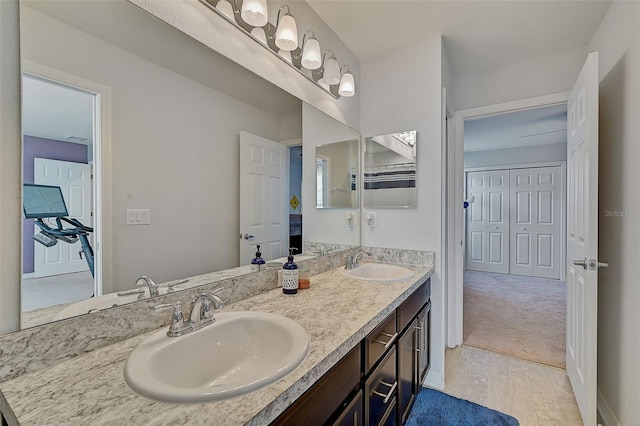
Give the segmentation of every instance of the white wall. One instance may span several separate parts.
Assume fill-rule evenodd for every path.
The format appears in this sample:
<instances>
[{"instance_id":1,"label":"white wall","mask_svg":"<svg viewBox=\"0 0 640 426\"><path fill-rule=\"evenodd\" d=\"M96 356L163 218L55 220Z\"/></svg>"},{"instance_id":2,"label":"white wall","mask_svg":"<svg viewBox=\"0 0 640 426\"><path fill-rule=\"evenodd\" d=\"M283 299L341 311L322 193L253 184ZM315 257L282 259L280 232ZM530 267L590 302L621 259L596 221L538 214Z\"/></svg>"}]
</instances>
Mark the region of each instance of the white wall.
<instances>
[{"instance_id":1,"label":"white wall","mask_svg":"<svg viewBox=\"0 0 640 426\"><path fill-rule=\"evenodd\" d=\"M368 137L407 130L417 130L417 209L377 209L377 228L362 227L362 245L435 251L436 255L436 265L432 280L433 322L432 337L433 353L429 384L440 387L443 383L444 349L444 307L445 303L441 273L442 269L441 258L441 210L442 198L441 129L442 39L438 36L417 44L365 62L361 63L362 89L361 123L363 136Z\"/></svg>"},{"instance_id":2,"label":"white wall","mask_svg":"<svg viewBox=\"0 0 640 426\"><path fill-rule=\"evenodd\" d=\"M481 73L455 76L453 82L455 89L452 100L456 110L462 110L480 106L490 105L544 95L570 91L586 59L589 50L585 47L562 52L517 63L494 69Z\"/></svg>"},{"instance_id":3,"label":"white wall","mask_svg":"<svg viewBox=\"0 0 640 426\"><path fill-rule=\"evenodd\" d=\"M237 232L239 228L239 131L244 130L276 141L285 133L292 137L300 130L300 116L292 131L285 132L278 117L232 98L200 83L141 58L25 6L22 11L23 35L22 55L26 59L77 75L110 87L112 95L113 229L113 291L132 287L137 276L149 274L159 282L237 266L239 261ZM125 212L126 208L147 208L151 210L151 226L125 226ZM293 116L284 121L295 123L297 118Z\"/></svg>"},{"instance_id":4,"label":"white wall","mask_svg":"<svg viewBox=\"0 0 640 426\"><path fill-rule=\"evenodd\" d=\"M526 164L566 161L566 143L545 145L493 150L464 152L464 168Z\"/></svg>"},{"instance_id":5,"label":"white wall","mask_svg":"<svg viewBox=\"0 0 640 426\"><path fill-rule=\"evenodd\" d=\"M20 111L21 100L20 95L20 64L18 18L19 4L17 0L8 1L0 1L0 171L0 235L0 333L17 330L19 326L20 292L19 286L14 284L20 282L21 272L21 254L19 248L21 244L22 215L21 190L21 134Z\"/></svg>"},{"instance_id":6,"label":"white wall","mask_svg":"<svg viewBox=\"0 0 640 426\"><path fill-rule=\"evenodd\" d=\"M605 404L599 403L599 410L604 407L610 424L635 425L640 421L640 406L638 398L640 394L640 335L638 328L640 321L640 286L638 282L638 254L640 250L640 203L638 188L640 180L640 60L640 2L613 2L589 46L592 51L599 51L600 103L599 148L599 257L610 264L609 268L599 270L598 355L598 387ZM626 212L621 216L613 215L607 211Z\"/></svg>"},{"instance_id":7,"label":"white wall","mask_svg":"<svg viewBox=\"0 0 640 426\"><path fill-rule=\"evenodd\" d=\"M316 146L336 142L355 139L359 139L359 134L354 130L343 124L338 122L321 111L305 103L302 108L303 114L303 169L302 192L303 234L304 241L354 245L360 245L360 230L359 226L352 227L348 226L346 214L351 213L357 218L359 211L358 207L350 209L316 209Z\"/></svg>"}]
</instances>

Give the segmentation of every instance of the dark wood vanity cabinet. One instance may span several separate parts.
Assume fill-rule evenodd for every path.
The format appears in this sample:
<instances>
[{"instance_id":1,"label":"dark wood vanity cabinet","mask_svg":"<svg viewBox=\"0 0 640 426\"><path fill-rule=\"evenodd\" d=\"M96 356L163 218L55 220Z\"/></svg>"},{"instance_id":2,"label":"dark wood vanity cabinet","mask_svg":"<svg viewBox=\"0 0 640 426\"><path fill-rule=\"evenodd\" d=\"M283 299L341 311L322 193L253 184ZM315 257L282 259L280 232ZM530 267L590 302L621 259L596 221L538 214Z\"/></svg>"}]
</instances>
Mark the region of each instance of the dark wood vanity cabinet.
<instances>
[{"instance_id":1,"label":"dark wood vanity cabinet","mask_svg":"<svg viewBox=\"0 0 640 426\"><path fill-rule=\"evenodd\" d=\"M429 301L419 313L417 319L417 328L416 332L417 338L416 347L418 362L418 379L417 388L418 392L430 368L430 352L431 322L431 302Z\"/></svg>"},{"instance_id":2,"label":"dark wood vanity cabinet","mask_svg":"<svg viewBox=\"0 0 640 426\"><path fill-rule=\"evenodd\" d=\"M426 281L362 341L272 423L276 425L390 426L404 423L429 369L430 363L430 280Z\"/></svg>"},{"instance_id":3,"label":"dark wood vanity cabinet","mask_svg":"<svg viewBox=\"0 0 640 426\"><path fill-rule=\"evenodd\" d=\"M400 423L404 423L411 407L416 394L416 388L418 373L418 367L416 350L417 344L417 319L414 319L403 333L399 339L397 347L398 353L398 361L397 365L398 375L398 409L400 417Z\"/></svg>"},{"instance_id":4,"label":"dark wood vanity cabinet","mask_svg":"<svg viewBox=\"0 0 640 426\"><path fill-rule=\"evenodd\" d=\"M335 419L341 417L343 413L355 409L349 406L353 395L359 392L361 388L362 369L361 365L362 353L360 344L353 349L330 370L323 376L306 392L271 424L276 425L288 425L293 426L335 424L350 425L359 423L349 423L347 418L343 423L336 423Z\"/></svg>"}]
</instances>

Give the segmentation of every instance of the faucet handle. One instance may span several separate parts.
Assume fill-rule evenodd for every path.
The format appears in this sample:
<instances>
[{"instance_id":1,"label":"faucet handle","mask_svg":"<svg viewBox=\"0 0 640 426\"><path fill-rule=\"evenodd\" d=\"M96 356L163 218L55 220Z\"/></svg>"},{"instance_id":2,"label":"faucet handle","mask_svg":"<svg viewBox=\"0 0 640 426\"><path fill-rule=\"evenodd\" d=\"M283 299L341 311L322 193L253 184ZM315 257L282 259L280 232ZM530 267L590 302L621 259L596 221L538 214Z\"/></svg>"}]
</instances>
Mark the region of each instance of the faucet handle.
<instances>
[{"instance_id":1,"label":"faucet handle","mask_svg":"<svg viewBox=\"0 0 640 426\"><path fill-rule=\"evenodd\" d=\"M162 311L170 309L173 309L170 326L167 332L167 336L174 337L182 335L184 331L188 326L184 320L184 315L182 309L182 305L180 301L175 301L177 302L160 304L156 305L151 308L155 311Z\"/></svg>"},{"instance_id":2,"label":"faucet handle","mask_svg":"<svg viewBox=\"0 0 640 426\"><path fill-rule=\"evenodd\" d=\"M345 265L345 269L347 269L348 270L353 269L353 255L348 255L346 256Z\"/></svg>"}]
</instances>

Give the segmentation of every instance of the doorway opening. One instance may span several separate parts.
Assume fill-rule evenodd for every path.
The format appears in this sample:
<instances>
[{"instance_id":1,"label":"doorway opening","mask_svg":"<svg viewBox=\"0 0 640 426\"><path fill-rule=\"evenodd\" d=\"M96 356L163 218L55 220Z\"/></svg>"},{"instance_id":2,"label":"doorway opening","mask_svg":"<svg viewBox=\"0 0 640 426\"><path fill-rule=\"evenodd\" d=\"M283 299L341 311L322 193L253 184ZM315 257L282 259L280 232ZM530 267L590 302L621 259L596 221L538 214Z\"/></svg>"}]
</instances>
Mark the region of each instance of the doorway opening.
<instances>
[{"instance_id":1,"label":"doorway opening","mask_svg":"<svg viewBox=\"0 0 640 426\"><path fill-rule=\"evenodd\" d=\"M85 90L74 83L74 78L54 70L28 63L23 74L23 153L22 157L23 183L59 187L70 217L96 230L87 236L95 254L95 279L79 243L72 241L61 241L50 247L33 239L39 230L32 219L24 219L22 252L23 274L21 282L21 329L52 321L67 306L102 293L102 266L101 257L97 252L101 247L101 238L103 231L101 224L102 215L100 211L102 191L98 171L103 170L101 144L102 139L100 94Z\"/></svg>"},{"instance_id":2,"label":"doorway opening","mask_svg":"<svg viewBox=\"0 0 640 426\"><path fill-rule=\"evenodd\" d=\"M565 368L565 326L566 286L560 278L564 276L565 206L565 177L567 122L566 103L488 116L475 117L464 122L464 210L463 344L531 361L561 368Z\"/></svg>"}]
</instances>

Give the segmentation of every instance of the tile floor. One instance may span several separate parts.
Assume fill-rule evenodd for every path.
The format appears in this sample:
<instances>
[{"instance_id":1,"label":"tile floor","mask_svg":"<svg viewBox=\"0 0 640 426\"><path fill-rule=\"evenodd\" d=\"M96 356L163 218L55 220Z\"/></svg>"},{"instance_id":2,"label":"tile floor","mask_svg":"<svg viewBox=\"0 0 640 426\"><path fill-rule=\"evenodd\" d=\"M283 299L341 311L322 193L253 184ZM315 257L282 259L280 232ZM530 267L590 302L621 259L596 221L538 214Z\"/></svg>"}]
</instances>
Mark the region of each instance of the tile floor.
<instances>
[{"instance_id":1,"label":"tile floor","mask_svg":"<svg viewBox=\"0 0 640 426\"><path fill-rule=\"evenodd\" d=\"M513 416L524 426L582 425L580 414L565 370L514 358L466 346L447 350L446 354L445 393L477 403Z\"/></svg>"},{"instance_id":2,"label":"tile floor","mask_svg":"<svg viewBox=\"0 0 640 426\"><path fill-rule=\"evenodd\" d=\"M60 304L79 301L89 298L94 294L94 281L89 271L81 272L54 276L42 278L23 278L21 285L22 311L26 312L49 307Z\"/></svg>"}]
</instances>

